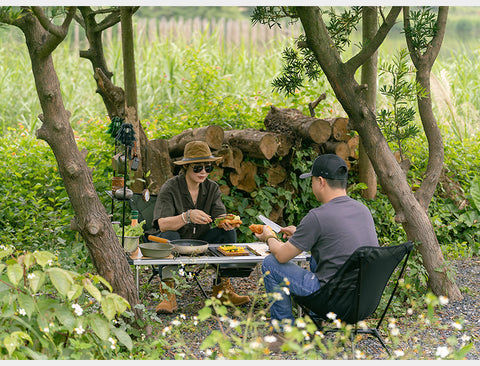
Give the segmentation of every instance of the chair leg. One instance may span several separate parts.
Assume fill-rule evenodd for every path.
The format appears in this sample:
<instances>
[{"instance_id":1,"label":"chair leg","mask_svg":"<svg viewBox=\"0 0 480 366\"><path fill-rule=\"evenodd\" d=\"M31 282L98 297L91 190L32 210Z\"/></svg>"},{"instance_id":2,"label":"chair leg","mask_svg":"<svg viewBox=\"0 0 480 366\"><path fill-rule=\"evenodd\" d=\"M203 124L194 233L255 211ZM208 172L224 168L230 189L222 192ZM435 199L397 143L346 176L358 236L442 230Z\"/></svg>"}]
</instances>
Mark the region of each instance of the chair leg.
<instances>
[{"instance_id":1,"label":"chair leg","mask_svg":"<svg viewBox=\"0 0 480 366\"><path fill-rule=\"evenodd\" d=\"M387 352L390 357L391 355L391 353L389 349L383 340L377 328L370 328L368 329L359 329L355 332L357 333L364 334L368 334L373 336L377 338L377 339L383 347Z\"/></svg>"}]
</instances>

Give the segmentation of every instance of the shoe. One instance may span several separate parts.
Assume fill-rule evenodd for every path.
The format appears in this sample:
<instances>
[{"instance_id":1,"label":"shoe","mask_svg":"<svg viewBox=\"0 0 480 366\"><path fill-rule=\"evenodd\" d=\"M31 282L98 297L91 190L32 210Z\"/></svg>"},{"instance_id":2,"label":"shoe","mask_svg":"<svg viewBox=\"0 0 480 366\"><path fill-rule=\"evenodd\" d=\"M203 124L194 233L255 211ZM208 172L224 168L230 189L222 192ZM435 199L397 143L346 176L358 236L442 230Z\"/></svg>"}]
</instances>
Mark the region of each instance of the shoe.
<instances>
[{"instance_id":1,"label":"shoe","mask_svg":"<svg viewBox=\"0 0 480 366\"><path fill-rule=\"evenodd\" d=\"M238 306L249 302L250 300L249 296L245 296L237 295L234 290L230 282L230 278L221 278L221 282L217 285L213 285L213 290L212 290L214 298L219 298L223 305L224 304L229 302L234 305Z\"/></svg>"},{"instance_id":2,"label":"shoe","mask_svg":"<svg viewBox=\"0 0 480 366\"><path fill-rule=\"evenodd\" d=\"M268 340L267 347L271 353L277 353L282 352L282 347L285 342L286 342L286 338L282 335L278 333L273 333L273 334L267 337L264 338Z\"/></svg>"},{"instance_id":3,"label":"shoe","mask_svg":"<svg viewBox=\"0 0 480 366\"><path fill-rule=\"evenodd\" d=\"M160 294L166 295L168 297L162 301L157 305L155 310L157 314L173 314L177 309L176 294L175 296L174 290L175 284L174 280L166 280L160 284ZM172 290L167 290L163 288L163 283L171 289Z\"/></svg>"}]
</instances>

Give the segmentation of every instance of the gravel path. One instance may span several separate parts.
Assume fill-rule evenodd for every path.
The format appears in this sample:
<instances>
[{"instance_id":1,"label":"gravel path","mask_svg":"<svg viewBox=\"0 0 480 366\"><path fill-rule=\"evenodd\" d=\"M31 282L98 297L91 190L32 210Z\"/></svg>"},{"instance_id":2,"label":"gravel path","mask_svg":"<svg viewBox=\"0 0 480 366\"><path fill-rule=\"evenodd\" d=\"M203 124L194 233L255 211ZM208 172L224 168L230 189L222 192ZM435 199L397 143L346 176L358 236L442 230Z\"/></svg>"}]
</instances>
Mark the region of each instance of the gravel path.
<instances>
[{"instance_id":1,"label":"gravel path","mask_svg":"<svg viewBox=\"0 0 480 366\"><path fill-rule=\"evenodd\" d=\"M394 350L403 350L406 358L413 354L418 355L415 359L435 359L440 347L450 347L447 342L448 337L455 336L459 341L462 337L469 337L474 346L464 359L473 360L480 359L480 289L480 258L471 258L452 261L456 270L456 281L464 297L463 301L451 302L439 308L436 314L438 322L420 331L413 317L398 318L396 325L399 330L409 332L408 341L400 343ZM160 315L157 322L153 326L151 338L154 339L162 335L162 329L170 325L174 320L191 319L198 315L198 311L203 308L205 299L195 281L182 278L178 287L183 295L177 296L178 310L174 315ZM213 330L218 328L218 323L208 320L195 325L192 330L186 330L183 335L186 348L190 351L191 357L201 359L207 358L205 352L199 348L204 339ZM141 277L141 295L143 301L149 309L153 310L158 301L156 297L159 281L159 277L155 276L149 285L146 284L152 272L150 267L145 267ZM377 341L371 337L363 336L356 344L355 348L360 352L358 357L369 359L389 359L387 355ZM231 278L232 285L239 294L253 294L263 290L257 283L262 274L258 265L248 278ZM211 296L212 282L214 275L213 270L205 269L198 278L208 296ZM297 359L293 352L270 353L268 358L275 359ZM254 307L254 311L259 311L265 308L266 304L260 300ZM261 336L268 335L270 332L267 326L257 330ZM251 305L247 304L239 308L245 312L251 309ZM173 352L165 354L165 359L174 358ZM457 329L456 321L463 322L462 329ZM351 353L348 345L346 351ZM230 316L234 318L232 309ZM339 354L338 359L343 358ZM386 334L381 330L382 335Z\"/></svg>"}]
</instances>

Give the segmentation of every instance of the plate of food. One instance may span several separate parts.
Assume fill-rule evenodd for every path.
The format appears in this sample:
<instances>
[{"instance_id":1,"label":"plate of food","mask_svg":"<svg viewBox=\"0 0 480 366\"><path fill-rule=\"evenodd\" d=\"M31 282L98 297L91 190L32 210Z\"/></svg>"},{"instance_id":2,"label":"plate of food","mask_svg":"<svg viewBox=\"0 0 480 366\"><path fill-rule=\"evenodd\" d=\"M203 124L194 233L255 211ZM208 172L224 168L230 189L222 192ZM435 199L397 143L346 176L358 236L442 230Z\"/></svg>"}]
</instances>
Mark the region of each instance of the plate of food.
<instances>
[{"instance_id":1,"label":"plate of food","mask_svg":"<svg viewBox=\"0 0 480 366\"><path fill-rule=\"evenodd\" d=\"M243 246L239 246L231 244L226 244L218 246L217 249L219 252L226 256L239 256L250 255L249 251Z\"/></svg>"}]
</instances>

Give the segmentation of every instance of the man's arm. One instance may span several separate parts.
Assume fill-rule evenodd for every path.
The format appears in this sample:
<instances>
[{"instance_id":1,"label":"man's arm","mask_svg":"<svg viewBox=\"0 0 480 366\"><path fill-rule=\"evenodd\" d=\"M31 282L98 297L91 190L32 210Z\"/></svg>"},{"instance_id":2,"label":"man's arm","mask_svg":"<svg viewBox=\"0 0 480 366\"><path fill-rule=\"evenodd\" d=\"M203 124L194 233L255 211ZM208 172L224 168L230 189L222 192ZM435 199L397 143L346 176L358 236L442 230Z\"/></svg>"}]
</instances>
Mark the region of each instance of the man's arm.
<instances>
[{"instance_id":1,"label":"man's arm","mask_svg":"<svg viewBox=\"0 0 480 366\"><path fill-rule=\"evenodd\" d=\"M296 256L302 253L302 251L288 241L284 242L278 239L270 227L264 226L263 232L260 234L255 234L259 240L266 242L272 255L281 263L285 263L292 259Z\"/></svg>"}]
</instances>

